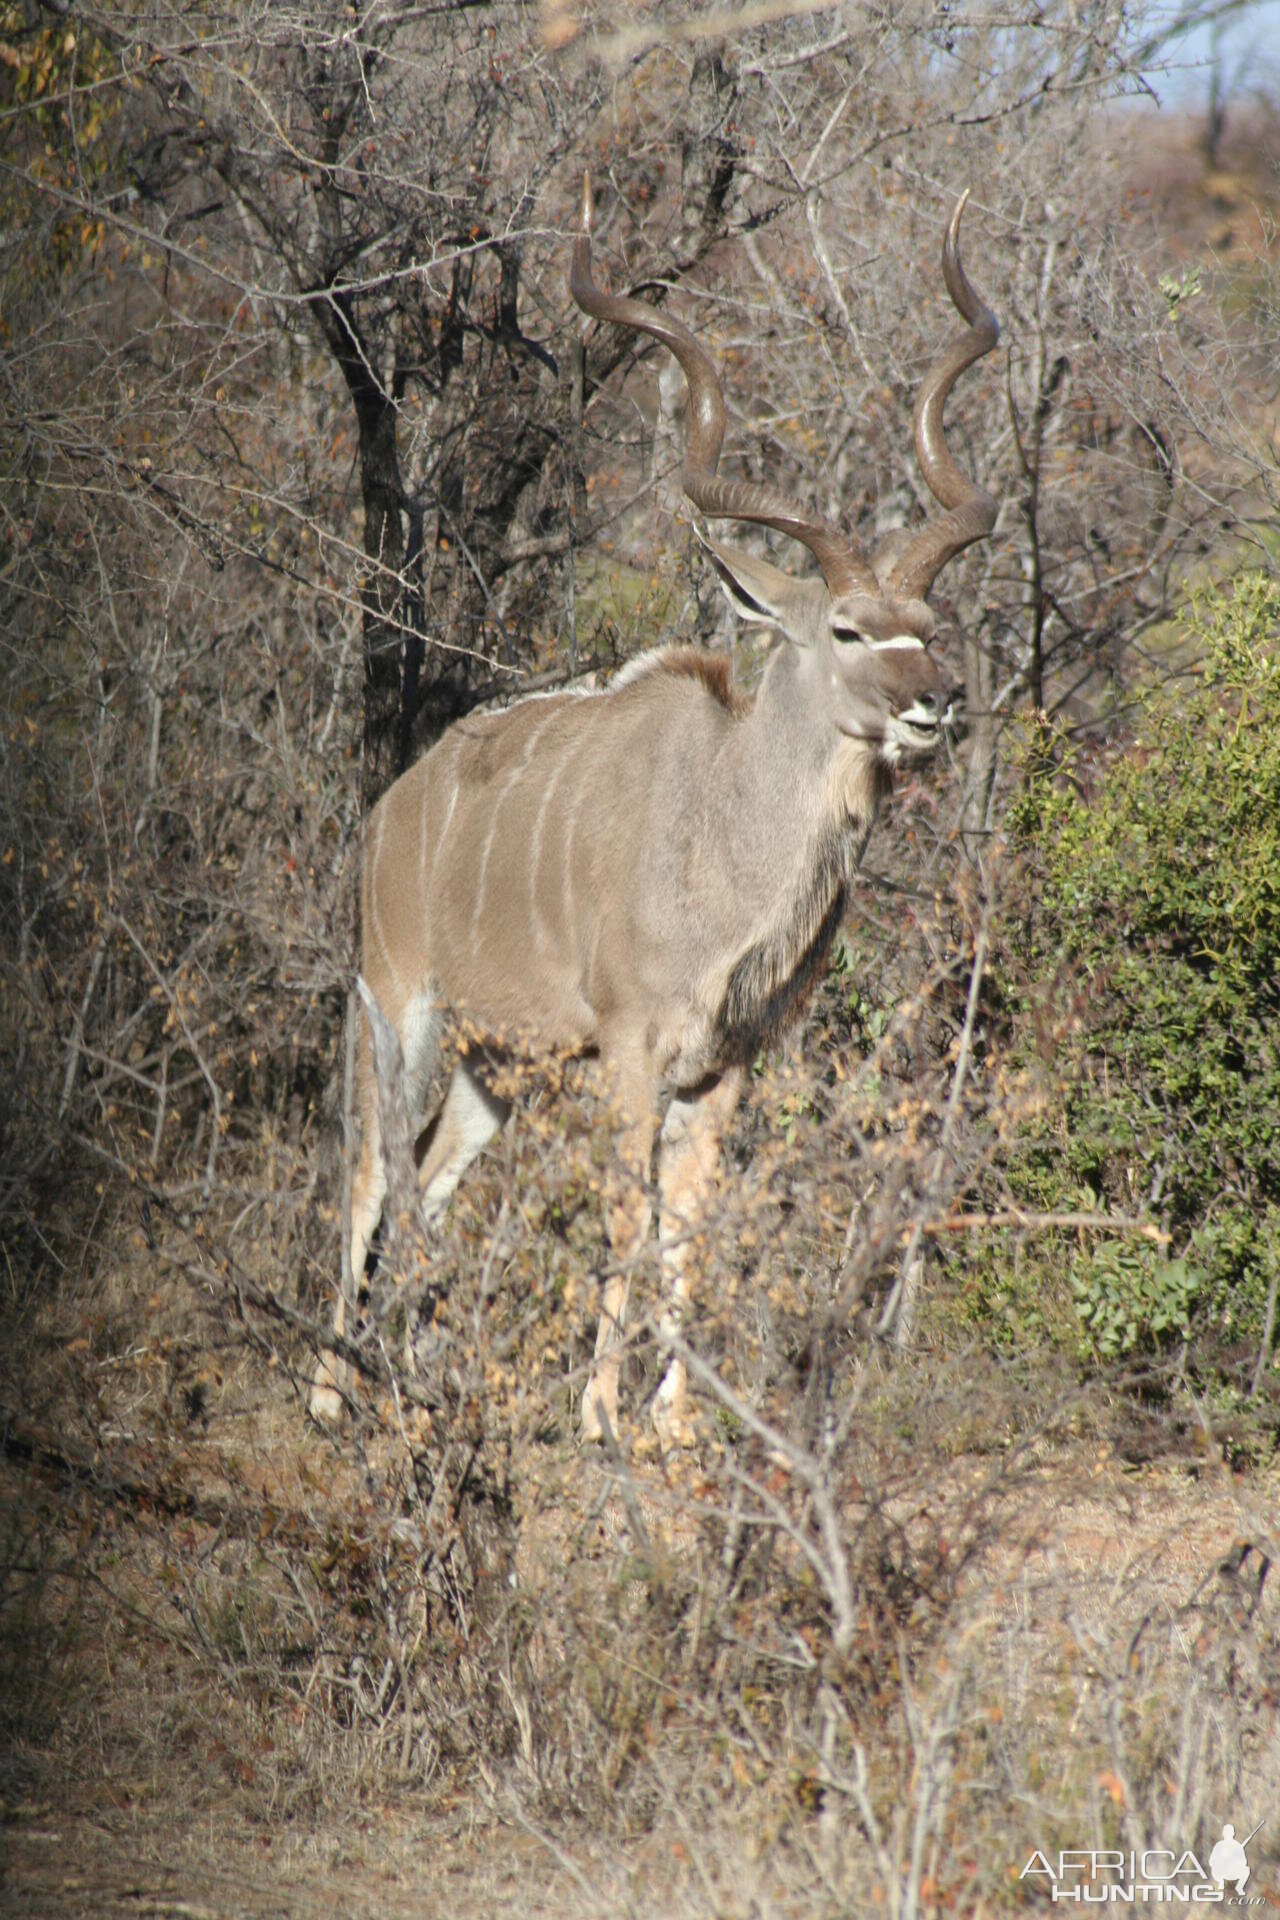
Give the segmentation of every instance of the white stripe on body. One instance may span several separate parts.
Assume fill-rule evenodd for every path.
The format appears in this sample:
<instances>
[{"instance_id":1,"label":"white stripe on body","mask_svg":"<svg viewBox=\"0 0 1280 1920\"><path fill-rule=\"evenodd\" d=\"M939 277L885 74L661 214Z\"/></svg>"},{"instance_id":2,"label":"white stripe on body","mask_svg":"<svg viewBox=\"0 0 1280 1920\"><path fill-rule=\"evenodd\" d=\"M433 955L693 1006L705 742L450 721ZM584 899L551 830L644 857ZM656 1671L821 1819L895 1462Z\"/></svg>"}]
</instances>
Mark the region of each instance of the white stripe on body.
<instances>
[{"instance_id":1,"label":"white stripe on body","mask_svg":"<svg viewBox=\"0 0 1280 1920\"><path fill-rule=\"evenodd\" d=\"M547 927L539 911L537 901L537 882L542 854L543 829L548 810L563 771L573 756L577 742L571 737L565 744L565 748L548 780L537 810L531 835L528 870L530 911L536 949L545 952L551 944Z\"/></svg>"},{"instance_id":2,"label":"white stripe on body","mask_svg":"<svg viewBox=\"0 0 1280 1920\"><path fill-rule=\"evenodd\" d=\"M538 742L554 715L549 715L532 732L519 762L508 776L494 800L491 816L480 859L475 903L472 916L471 933L473 940L477 939L485 901L487 869L503 805L512 788L526 770Z\"/></svg>"},{"instance_id":3,"label":"white stripe on body","mask_svg":"<svg viewBox=\"0 0 1280 1920\"><path fill-rule=\"evenodd\" d=\"M573 845L578 813L583 798L583 784L580 780L576 794L571 803L565 824L563 843L562 902L562 915L566 940L566 957L571 962L578 949L578 940L571 885Z\"/></svg>"},{"instance_id":4,"label":"white stripe on body","mask_svg":"<svg viewBox=\"0 0 1280 1920\"><path fill-rule=\"evenodd\" d=\"M435 876L445 841L453 818L460 792L460 783L457 773L458 743L455 739L453 757L454 773L453 784L443 821L435 838L435 844L430 873L426 885L427 897L431 895L434 889ZM426 818L429 794L429 784L424 781L423 808L423 832L426 837Z\"/></svg>"}]
</instances>

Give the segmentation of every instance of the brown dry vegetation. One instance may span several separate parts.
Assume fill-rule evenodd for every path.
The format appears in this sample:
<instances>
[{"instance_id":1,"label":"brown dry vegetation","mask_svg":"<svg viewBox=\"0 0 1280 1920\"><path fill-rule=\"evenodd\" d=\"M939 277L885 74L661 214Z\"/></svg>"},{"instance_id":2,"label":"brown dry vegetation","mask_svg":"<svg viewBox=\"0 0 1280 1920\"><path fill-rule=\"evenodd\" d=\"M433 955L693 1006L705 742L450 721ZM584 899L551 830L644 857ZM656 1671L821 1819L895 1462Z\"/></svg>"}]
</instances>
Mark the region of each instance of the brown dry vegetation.
<instances>
[{"instance_id":1,"label":"brown dry vegetation","mask_svg":"<svg viewBox=\"0 0 1280 1920\"><path fill-rule=\"evenodd\" d=\"M370 16L326 9L5 11L3 725L0 1481L0 1901L14 1914L903 1914L1035 1904L1019 1874L1035 1847L1209 1848L1224 1822L1272 1818L1251 1851L1256 1886L1277 1899L1280 1689L1274 1328L1252 1298L1245 1353L1223 1335L1084 1357L1068 1271L1099 1219L1031 1220L1009 1158L1055 1101L1095 982L1020 978L1022 1029L989 981L1042 880L997 834L1013 789L1005 723L1043 708L1079 732L1071 778L1100 782L1133 695L1184 657L1174 617L1185 583L1274 559L1264 518L1276 501L1273 115L1231 116L1206 175L1194 126L1166 128L1139 166L1100 115L1125 71L1123 15L1037 8L965 31L927 6L884 20L799 13L708 43L697 9L671 3L634 18L599 7ZM721 356L743 470L830 494L868 536L920 512L906 421L938 327L937 218L961 178L985 181L966 257L1003 319L1010 357L955 395L956 443L1006 504L995 536L939 582L960 616L971 725L953 758L900 790L804 1029L759 1063L733 1137L689 1336L699 1443L663 1458L646 1419L660 1370L656 1246L641 1263L616 1448L584 1451L573 1437L607 1258L599 1223L613 1140L589 1064L544 1065L427 1247L411 1234L353 1334L350 1420L326 1435L302 1411L339 1264L346 1004L355 957L351 868L361 809L405 755L481 701L612 664L675 628L734 651L672 505L670 397L623 341L588 339L583 404L563 276L568 214L584 160L598 178L614 284L671 283ZM1131 1226L1163 1232L1156 1200Z\"/></svg>"}]
</instances>

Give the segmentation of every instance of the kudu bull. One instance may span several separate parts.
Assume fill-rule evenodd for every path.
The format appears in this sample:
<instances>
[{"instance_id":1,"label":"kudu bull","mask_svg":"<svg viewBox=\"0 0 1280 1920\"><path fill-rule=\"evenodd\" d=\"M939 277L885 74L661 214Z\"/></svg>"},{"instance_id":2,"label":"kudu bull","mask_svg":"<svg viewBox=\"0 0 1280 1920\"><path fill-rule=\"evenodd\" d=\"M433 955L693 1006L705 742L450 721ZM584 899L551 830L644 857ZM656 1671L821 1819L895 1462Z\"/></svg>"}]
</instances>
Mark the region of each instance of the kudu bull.
<instances>
[{"instance_id":1,"label":"kudu bull","mask_svg":"<svg viewBox=\"0 0 1280 1920\"><path fill-rule=\"evenodd\" d=\"M901 760L933 750L949 715L945 680L929 650L936 622L924 599L941 567L994 526L996 502L957 466L944 440L943 407L958 376L996 345L999 325L965 275L958 251L962 198L945 229L941 271L963 324L929 369L914 412L914 445L923 476L945 512L909 537L897 535L868 559L845 533L766 486L716 476L725 423L721 387L712 361L684 324L638 300L601 291L591 275L592 194L586 182L568 285L579 308L597 321L635 329L666 345L683 369L690 401L682 487L700 515L756 523L797 540L814 555L823 577L795 580L766 560L702 539L737 613L781 631L753 699L735 688L722 658L666 647L634 659L604 691L535 697L458 723L387 792L368 820L362 891L363 976L402 1046L409 1112L419 1111L451 1012L490 1032L600 1055L621 1113L618 1184L605 1209L612 1260L581 1422L587 1438L614 1424L630 1265L652 1226L648 1187L661 1095L669 1095L657 1144L659 1254L671 1290L662 1325L673 1331L692 1288L695 1240L717 1182L720 1139L758 1048L796 1015L838 928L857 850ZM457 1062L419 1169L424 1218L435 1217L508 1110L466 1055ZM350 1207L350 1269L359 1283L387 1189L369 1031L362 1019L356 1081L363 1136ZM670 1362L652 1408L660 1434L673 1443L688 1437L685 1369ZM341 1410L333 1356L323 1356L311 1410L328 1419Z\"/></svg>"}]
</instances>

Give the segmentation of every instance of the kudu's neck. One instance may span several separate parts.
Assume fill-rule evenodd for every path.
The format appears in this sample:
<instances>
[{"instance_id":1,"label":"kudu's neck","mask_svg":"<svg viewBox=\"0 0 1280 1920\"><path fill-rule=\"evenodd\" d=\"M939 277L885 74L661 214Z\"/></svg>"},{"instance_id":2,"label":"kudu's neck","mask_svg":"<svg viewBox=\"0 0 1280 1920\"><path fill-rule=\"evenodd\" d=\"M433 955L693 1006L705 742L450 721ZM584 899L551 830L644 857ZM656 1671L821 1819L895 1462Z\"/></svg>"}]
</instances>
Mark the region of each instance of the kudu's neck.
<instances>
[{"instance_id":1,"label":"kudu's neck","mask_svg":"<svg viewBox=\"0 0 1280 1920\"><path fill-rule=\"evenodd\" d=\"M727 972L715 1020L725 1057L747 1058L787 1022L816 979L842 916L845 893L858 844L870 824L885 777L875 745L843 737L832 724L820 657L785 644L770 660L752 708L725 742L718 786L722 810L719 828L723 862L731 881L732 910L722 929L728 946L737 950Z\"/></svg>"},{"instance_id":2,"label":"kudu's neck","mask_svg":"<svg viewBox=\"0 0 1280 1920\"><path fill-rule=\"evenodd\" d=\"M819 649L802 649L783 642L769 658L751 710L725 747L723 773L736 820L755 845L781 845L789 840L800 859L816 840L827 841L834 833L860 837L872 823L890 782L878 742L849 738L833 725L825 662Z\"/></svg>"}]
</instances>

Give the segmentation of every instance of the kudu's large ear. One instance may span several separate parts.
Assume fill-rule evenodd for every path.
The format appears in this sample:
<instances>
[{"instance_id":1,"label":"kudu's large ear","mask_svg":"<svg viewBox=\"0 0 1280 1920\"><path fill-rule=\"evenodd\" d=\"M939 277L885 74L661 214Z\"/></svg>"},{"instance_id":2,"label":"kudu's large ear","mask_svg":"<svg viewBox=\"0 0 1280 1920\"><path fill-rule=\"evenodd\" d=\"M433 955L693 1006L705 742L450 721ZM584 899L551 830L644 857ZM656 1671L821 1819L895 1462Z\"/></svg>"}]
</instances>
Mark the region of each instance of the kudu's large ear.
<instances>
[{"instance_id":1,"label":"kudu's large ear","mask_svg":"<svg viewBox=\"0 0 1280 1920\"><path fill-rule=\"evenodd\" d=\"M799 580L763 559L719 544L695 524L695 533L718 575L721 586L737 616L747 623L776 625L795 644L806 644L824 617L829 594L821 579Z\"/></svg>"}]
</instances>

